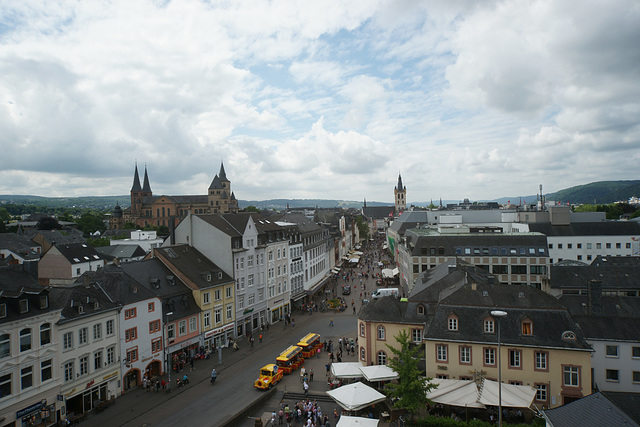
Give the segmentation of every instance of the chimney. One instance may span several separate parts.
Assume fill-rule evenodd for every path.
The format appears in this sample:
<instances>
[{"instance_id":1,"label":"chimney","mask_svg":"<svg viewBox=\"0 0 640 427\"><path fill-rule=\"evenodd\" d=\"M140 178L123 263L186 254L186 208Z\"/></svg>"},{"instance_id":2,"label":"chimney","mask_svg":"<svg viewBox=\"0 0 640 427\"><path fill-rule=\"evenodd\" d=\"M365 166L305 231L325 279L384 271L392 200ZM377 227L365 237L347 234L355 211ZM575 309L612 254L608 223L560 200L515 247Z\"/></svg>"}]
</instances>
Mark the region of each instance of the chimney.
<instances>
[{"instance_id":1,"label":"chimney","mask_svg":"<svg viewBox=\"0 0 640 427\"><path fill-rule=\"evenodd\" d=\"M175 219L172 215L169 219L170 242L171 245L175 245Z\"/></svg>"},{"instance_id":2,"label":"chimney","mask_svg":"<svg viewBox=\"0 0 640 427\"><path fill-rule=\"evenodd\" d=\"M599 280L590 280L588 284L588 314L595 316L602 316L602 282Z\"/></svg>"},{"instance_id":3,"label":"chimney","mask_svg":"<svg viewBox=\"0 0 640 427\"><path fill-rule=\"evenodd\" d=\"M82 277L83 277L83 284L85 287L89 287L90 278L88 274L89 273L84 273Z\"/></svg>"}]
</instances>

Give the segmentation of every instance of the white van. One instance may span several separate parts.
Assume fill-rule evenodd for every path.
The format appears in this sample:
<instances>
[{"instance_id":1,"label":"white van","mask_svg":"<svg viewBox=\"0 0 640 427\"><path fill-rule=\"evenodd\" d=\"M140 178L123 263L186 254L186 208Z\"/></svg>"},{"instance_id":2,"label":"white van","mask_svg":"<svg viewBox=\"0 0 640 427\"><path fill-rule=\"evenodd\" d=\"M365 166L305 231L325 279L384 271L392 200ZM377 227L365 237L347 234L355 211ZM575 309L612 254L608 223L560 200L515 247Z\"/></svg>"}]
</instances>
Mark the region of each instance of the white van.
<instances>
[{"instance_id":1,"label":"white van","mask_svg":"<svg viewBox=\"0 0 640 427\"><path fill-rule=\"evenodd\" d=\"M399 296L399 292L398 288L380 288L373 292L371 296L372 299L377 299L386 296L393 296L397 298Z\"/></svg>"}]
</instances>

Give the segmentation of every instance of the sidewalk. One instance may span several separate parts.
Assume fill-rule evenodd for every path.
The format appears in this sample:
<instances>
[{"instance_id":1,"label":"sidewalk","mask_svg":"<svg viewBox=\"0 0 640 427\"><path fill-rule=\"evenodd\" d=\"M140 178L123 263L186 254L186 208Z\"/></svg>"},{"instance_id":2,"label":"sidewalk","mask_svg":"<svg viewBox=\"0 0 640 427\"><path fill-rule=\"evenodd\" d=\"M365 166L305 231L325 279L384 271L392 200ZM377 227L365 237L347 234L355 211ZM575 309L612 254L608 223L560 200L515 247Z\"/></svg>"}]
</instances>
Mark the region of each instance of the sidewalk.
<instances>
[{"instance_id":1,"label":"sidewalk","mask_svg":"<svg viewBox=\"0 0 640 427\"><path fill-rule=\"evenodd\" d=\"M217 352L208 360L196 360L192 371L188 363L180 373L171 372L171 386L169 391L165 390L146 392L142 386L133 389L118 397L115 404L101 412L92 411L88 413L85 423L98 427L122 426L141 416L157 407L165 405L172 399L199 383L210 380L211 370L215 367L220 377L224 375L225 370L243 360L251 350L248 342L244 339L240 343L240 351L234 351L230 348L222 348L222 355L223 364L219 366ZM263 333L263 343L268 343L278 340L291 332L292 326L283 327L281 323L270 326L270 330ZM304 331L304 327L313 316L294 314L296 325L294 329ZM188 376L190 384L176 389L176 377L182 378L185 372ZM242 404L248 407L252 402L248 400ZM168 375L161 376L168 382ZM256 400L261 396L257 393ZM240 413L243 408L237 409Z\"/></svg>"}]
</instances>

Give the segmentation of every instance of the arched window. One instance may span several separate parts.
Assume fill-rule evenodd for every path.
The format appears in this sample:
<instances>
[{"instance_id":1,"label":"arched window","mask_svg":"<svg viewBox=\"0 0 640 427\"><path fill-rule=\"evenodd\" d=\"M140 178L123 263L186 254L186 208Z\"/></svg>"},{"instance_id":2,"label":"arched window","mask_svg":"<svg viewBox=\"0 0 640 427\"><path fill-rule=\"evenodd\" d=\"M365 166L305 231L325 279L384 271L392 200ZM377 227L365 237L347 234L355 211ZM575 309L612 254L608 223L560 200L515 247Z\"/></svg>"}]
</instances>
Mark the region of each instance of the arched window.
<instances>
[{"instance_id":1,"label":"arched window","mask_svg":"<svg viewBox=\"0 0 640 427\"><path fill-rule=\"evenodd\" d=\"M418 305L417 308L417 314L420 315L424 315L425 313L425 307L422 305Z\"/></svg>"},{"instance_id":2,"label":"arched window","mask_svg":"<svg viewBox=\"0 0 640 427\"><path fill-rule=\"evenodd\" d=\"M380 365L386 365L387 363L387 356L385 352L383 351L379 351L377 355L377 364Z\"/></svg>"},{"instance_id":3,"label":"arched window","mask_svg":"<svg viewBox=\"0 0 640 427\"><path fill-rule=\"evenodd\" d=\"M20 352L28 351L32 348L31 341L31 329L29 328L25 328L20 331Z\"/></svg>"},{"instance_id":4,"label":"arched window","mask_svg":"<svg viewBox=\"0 0 640 427\"><path fill-rule=\"evenodd\" d=\"M10 334L3 334L1 335L0 336L0 358L9 357L11 354L11 342L10 340L11 338Z\"/></svg>"},{"instance_id":5,"label":"arched window","mask_svg":"<svg viewBox=\"0 0 640 427\"><path fill-rule=\"evenodd\" d=\"M51 324L49 323L45 323L40 326L40 345L43 346L51 343Z\"/></svg>"}]
</instances>

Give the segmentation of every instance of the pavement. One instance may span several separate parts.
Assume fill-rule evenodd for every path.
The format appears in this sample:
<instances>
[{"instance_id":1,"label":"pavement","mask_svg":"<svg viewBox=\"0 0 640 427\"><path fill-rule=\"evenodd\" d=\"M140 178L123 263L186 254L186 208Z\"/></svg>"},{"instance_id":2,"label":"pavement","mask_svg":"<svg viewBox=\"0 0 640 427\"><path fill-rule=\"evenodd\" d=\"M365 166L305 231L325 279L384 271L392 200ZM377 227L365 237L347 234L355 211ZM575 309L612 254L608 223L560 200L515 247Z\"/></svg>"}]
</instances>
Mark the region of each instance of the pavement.
<instances>
[{"instance_id":1,"label":"pavement","mask_svg":"<svg viewBox=\"0 0 640 427\"><path fill-rule=\"evenodd\" d=\"M217 354L206 360L196 360L192 371L188 364L179 376L188 375L190 384L180 388L175 388L175 380L178 374L171 372L171 391L147 392L140 386L118 397L115 404L101 412L91 411L83 423L95 427L106 427L132 425L146 426L151 424L144 423L145 415L160 407L173 404L172 400L176 399L196 384L209 381L212 368L216 368L220 377L224 377L225 372L237 364L241 364L246 357L249 344L245 341L240 343L241 351L234 351L230 348L222 348L223 365L219 364ZM356 338L357 326L349 300L353 298L356 302L356 309L360 306L359 297L361 288L352 289L352 294L344 297L349 306L344 312L315 312L311 315L304 315L299 312L294 312L295 328L289 326L285 327L280 323L272 326L263 335L263 344L282 342L290 338L292 331L306 332L322 318L328 323L331 316L336 323L346 320L350 323L348 334L342 335L351 338ZM277 387L279 392L271 395L267 400L259 393L247 398L238 409L238 414L244 414L249 407L256 413L251 415L258 418L266 411L273 411L282 400L283 392L302 393L299 370L285 377ZM317 394L325 395L328 387L325 365L328 361L328 353L322 352L319 358L315 357L304 361L308 373L312 367L314 371L314 381L310 383L310 397ZM332 337L329 333L322 335L322 340L333 340L335 353L338 343L338 336ZM375 281L371 276L366 283L368 293L375 288ZM333 413L333 409L340 409L336 403L325 403L326 411ZM357 361L355 354L347 356L344 351L342 362ZM254 425L246 422L227 425ZM337 284L338 290L343 281L340 279ZM359 281L354 281L352 285L360 285ZM255 347L260 346L256 337ZM292 408L295 401L288 402ZM336 424L332 416L332 425Z\"/></svg>"}]
</instances>

